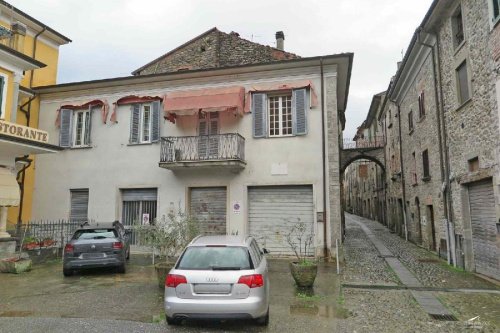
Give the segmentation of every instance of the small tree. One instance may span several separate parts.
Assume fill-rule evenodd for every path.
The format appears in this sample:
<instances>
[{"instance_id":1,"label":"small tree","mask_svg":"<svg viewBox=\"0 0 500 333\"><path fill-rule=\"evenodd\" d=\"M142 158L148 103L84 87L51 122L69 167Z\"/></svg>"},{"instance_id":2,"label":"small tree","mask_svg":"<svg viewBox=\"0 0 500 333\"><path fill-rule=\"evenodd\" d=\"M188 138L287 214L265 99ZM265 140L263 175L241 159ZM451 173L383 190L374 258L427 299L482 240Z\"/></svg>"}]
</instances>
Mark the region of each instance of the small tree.
<instances>
[{"instance_id":1,"label":"small tree","mask_svg":"<svg viewBox=\"0 0 500 333\"><path fill-rule=\"evenodd\" d=\"M286 235L286 241L289 246L293 251L298 260L299 264L303 265L307 265L311 263L311 260L308 260L308 250L310 251L313 246L314 236L311 230L308 230L309 226L304 222L297 218L297 222L293 224L290 230Z\"/></svg>"},{"instance_id":2,"label":"small tree","mask_svg":"<svg viewBox=\"0 0 500 333\"><path fill-rule=\"evenodd\" d=\"M177 212L170 212L167 217L157 218L151 224L135 225L134 229L137 233L142 244L153 248L153 251L158 251L160 257L167 261L173 261L180 253L199 232L199 226L198 222L179 208Z\"/></svg>"}]
</instances>

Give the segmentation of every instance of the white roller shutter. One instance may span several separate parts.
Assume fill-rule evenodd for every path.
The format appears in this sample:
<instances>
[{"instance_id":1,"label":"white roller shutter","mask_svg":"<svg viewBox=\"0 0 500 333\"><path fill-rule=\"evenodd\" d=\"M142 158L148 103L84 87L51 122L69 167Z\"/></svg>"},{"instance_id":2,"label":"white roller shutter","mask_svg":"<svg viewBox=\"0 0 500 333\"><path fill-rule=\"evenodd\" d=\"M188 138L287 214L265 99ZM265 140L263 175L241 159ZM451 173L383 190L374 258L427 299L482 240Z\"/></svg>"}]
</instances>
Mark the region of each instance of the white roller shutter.
<instances>
[{"instance_id":1,"label":"white roller shutter","mask_svg":"<svg viewBox=\"0 0 500 333\"><path fill-rule=\"evenodd\" d=\"M286 236L293 225L299 221L305 222L309 231L314 234L313 199L313 195L312 186L267 186L265 187L252 187L248 188L249 215L248 219L249 223L249 234L255 237L261 246L270 250L272 255L294 255L286 240ZM314 255L314 248L307 251L310 256Z\"/></svg>"},{"instance_id":2,"label":"white roller shutter","mask_svg":"<svg viewBox=\"0 0 500 333\"><path fill-rule=\"evenodd\" d=\"M88 220L88 211L89 193L89 189L80 189L76 190L70 190L71 200L70 219L74 221L84 221Z\"/></svg>"},{"instance_id":3,"label":"white roller shutter","mask_svg":"<svg viewBox=\"0 0 500 333\"><path fill-rule=\"evenodd\" d=\"M469 186L469 197L473 244L474 258L476 272L498 279L500 278L500 259L496 243L497 233L495 204L492 180L475 183Z\"/></svg>"},{"instance_id":4,"label":"white roller shutter","mask_svg":"<svg viewBox=\"0 0 500 333\"><path fill-rule=\"evenodd\" d=\"M190 211L191 215L200 225L200 233L206 235L226 235L226 187L208 187L206 188L191 188L190 195Z\"/></svg>"}]
</instances>

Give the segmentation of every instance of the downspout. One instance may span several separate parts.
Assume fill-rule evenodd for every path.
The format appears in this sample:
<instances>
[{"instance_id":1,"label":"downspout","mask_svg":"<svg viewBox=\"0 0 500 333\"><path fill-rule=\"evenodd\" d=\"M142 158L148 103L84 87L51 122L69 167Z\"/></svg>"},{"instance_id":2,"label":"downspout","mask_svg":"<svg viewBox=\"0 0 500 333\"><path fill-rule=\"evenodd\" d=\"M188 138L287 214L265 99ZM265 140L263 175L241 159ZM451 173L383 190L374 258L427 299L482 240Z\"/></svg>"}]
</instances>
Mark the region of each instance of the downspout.
<instances>
[{"instance_id":1,"label":"downspout","mask_svg":"<svg viewBox=\"0 0 500 333\"><path fill-rule=\"evenodd\" d=\"M323 183L323 231L324 255L325 261L328 257L327 232L327 199L326 201L328 185L327 187L326 166L326 150L325 127L324 102L324 81L323 64L323 60L320 56L320 63L321 97L321 109L322 131L322 161Z\"/></svg>"},{"instance_id":2,"label":"downspout","mask_svg":"<svg viewBox=\"0 0 500 333\"><path fill-rule=\"evenodd\" d=\"M443 190L443 210L446 221L451 221L450 217L451 209L448 191L451 191L449 179L449 162L446 138L444 115L442 90L438 90L441 85L440 67L438 72L435 68L440 65L439 58L440 60L439 48L437 48L437 55L436 52L436 46L438 46L438 36L427 32L426 33L435 37L436 39L436 45L427 44L421 41L421 32L424 31L420 28L418 32L418 36L417 41L423 46L430 48L432 53L432 62L434 77L435 100L438 101L437 118L438 133L441 171L441 182L446 184ZM452 239L448 232L449 237L447 239L448 262L450 265L450 257L452 257L453 264L456 265L455 251L451 251L451 245L454 239L454 234ZM436 55L438 60L438 64L436 67Z\"/></svg>"},{"instance_id":3,"label":"downspout","mask_svg":"<svg viewBox=\"0 0 500 333\"><path fill-rule=\"evenodd\" d=\"M19 206L18 217L16 227L16 234L17 234L19 238L21 234L22 218L22 214L24 197L24 192L25 174L26 170L31 166L32 161L33 160L29 159L29 155L25 155L24 157L18 158L15 159L16 162L23 161L28 163L19 171L18 171L16 179L22 178L21 179L20 183L18 180L18 182L20 189L20 202Z\"/></svg>"},{"instance_id":4,"label":"downspout","mask_svg":"<svg viewBox=\"0 0 500 333\"><path fill-rule=\"evenodd\" d=\"M407 207L406 206L406 193L405 184L404 165L402 153L402 143L401 120L401 111L400 104L399 104L394 101L393 102L397 105L398 111L398 122L399 144L400 157L401 173L402 186L403 204L402 206L403 210L403 215L405 234L405 240L408 241L407 217L406 214Z\"/></svg>"}]
</instances>

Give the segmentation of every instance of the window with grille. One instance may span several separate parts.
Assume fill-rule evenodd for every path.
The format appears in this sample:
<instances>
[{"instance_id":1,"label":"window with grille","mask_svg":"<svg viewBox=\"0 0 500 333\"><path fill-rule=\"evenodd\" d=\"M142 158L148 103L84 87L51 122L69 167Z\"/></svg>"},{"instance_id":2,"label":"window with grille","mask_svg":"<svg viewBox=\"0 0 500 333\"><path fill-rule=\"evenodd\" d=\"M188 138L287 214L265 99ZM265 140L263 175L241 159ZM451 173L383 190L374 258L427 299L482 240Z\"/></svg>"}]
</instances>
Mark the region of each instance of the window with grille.
<instances>
[{"instance_id":1,"label":"window with grille","mask_svg":"<svg viewBox=\"0 0 500 333\"><path fill-rule=\"evenodd\" d=\"M285 95L283 96L269 96L269 103L268 107L269 113L269 137L278 136L285 136L292 135L292 95Z\"/></svg>"}]
</instances>

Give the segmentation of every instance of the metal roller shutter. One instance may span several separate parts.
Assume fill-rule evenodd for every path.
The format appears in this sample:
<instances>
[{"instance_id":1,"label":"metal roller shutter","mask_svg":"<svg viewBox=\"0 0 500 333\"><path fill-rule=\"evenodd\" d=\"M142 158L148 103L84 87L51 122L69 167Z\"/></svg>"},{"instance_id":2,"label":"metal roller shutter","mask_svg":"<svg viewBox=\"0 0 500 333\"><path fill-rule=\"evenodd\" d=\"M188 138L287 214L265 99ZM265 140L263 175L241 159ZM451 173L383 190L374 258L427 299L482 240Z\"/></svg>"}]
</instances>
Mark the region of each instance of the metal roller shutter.
<instances>
[{"instance_id":1,"label":"metal roller shutter","mask_svg":"<svg viewBox=\"0 0 500 333\"><path fill-rule=\"evenodd\" d=\"M81 189L77 190L70 190L71 198L70 196L71 201L70 220L79 221L86 221L88 218L88 212L89 190L87 189Z\"/></svg>"},{"instance_id":2,"label":"metal roller shutter","mask_svg":"<svg viewBox=\"0 0 500 333\"><path fill-rule=\"evenodd\" d=\"M249 234L255 237L261 246L270 250L272 255L292 255L294 254L286 242L286 237L292 225L300 221L306 223L314 235L313 196L312 186L267 186L265 187L251 187L248 189L249 205ZM314 255L314 250L312 247L307 255Z\"/></svg>"},{"instance_id":3,"label":"metal roller shutter","mask_svg":"<svg viewBox=\"0 0 500 333\"><path fill-rule=\"evenodd\" d=\"M208 187L206 188L191 188L190 195L190 212L192 217L200 222L200 233L206 235L226 235L226 187Z\"/></svg>"},{"instance_id":4,"label":"metal roller shutter","mask_svg":"<svg viewBox=\"0 0 500 333\"><path fill-rule=\"evenodd\" d=\"M497 231L494 194L492 180L475 183L469 186L469 195L470 211L472 230L474 257L476 272L498 279L500 278L500 266L499 261L500 259L496 243Z\"/></svg>"}]
</instances>

